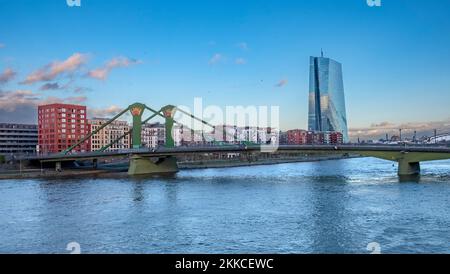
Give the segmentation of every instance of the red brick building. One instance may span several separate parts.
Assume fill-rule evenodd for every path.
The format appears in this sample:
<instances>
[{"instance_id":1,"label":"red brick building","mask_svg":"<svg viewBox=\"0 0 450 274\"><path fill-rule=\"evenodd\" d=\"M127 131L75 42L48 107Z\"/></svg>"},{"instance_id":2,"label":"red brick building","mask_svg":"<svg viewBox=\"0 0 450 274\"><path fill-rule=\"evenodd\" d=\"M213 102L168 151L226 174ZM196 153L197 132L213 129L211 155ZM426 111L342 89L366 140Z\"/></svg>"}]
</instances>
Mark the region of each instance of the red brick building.
<instances>
[{"instance_id":1,"label":"red brick building","mask_svg":"<svg viewBox=\"0 0 450 274\"><path fill-rule=\"evenodd\" d=\"M89 133L90 129L87 118L87 110L85 106L66 104L51 104L47 105L38 106L38 137L39 153L44 154L57 153L62 151L74 144ZM88 140L73 150L73 152L83 152L90 151L90 140Z\"/></svg>"},{"instance_id":2,"label":"red brick building","mask_svg":"<svg viewBox=\"0 0 450 274\"><path fill-rule=\"evenodd\" d=\"M320 145L325 143L325 136L323 132L318 132L308 131L307 134L307 144L316 144Z\"/></svg>"},{"instance_id":3,"label":"red brick building","mask_svg":"<svg viewBox=\"0 0 450 274\"><path fill-rule=\"evenodd\" d=\"M291 130L287 131L287 143L290 145L299 145L306 144L307 142L307 131L298 129L294 129L296 130Z\"/></svg>"},{"instance_id":4,"label":"red brick building","mask_svg":"<svg viewBox=\"0 0 450 274\"><path fill-rule=\"evenodd\" d=\"M327 132L326 134L325 143L328 144L342 144L343 142L343 134L340 132Z\"/></svg>"},{"instance_id":5,"label":"red brick building","mask_svg":"<svg viewBox=\"0 0 450 274\"><path fill-rule=\"evenodd\" d=\"M343 134L339 132L316 132L296 129L287 131L287 144L291 145L318 144L316 145L327 144L343 144Z\"/></svg>"}]
</instances>

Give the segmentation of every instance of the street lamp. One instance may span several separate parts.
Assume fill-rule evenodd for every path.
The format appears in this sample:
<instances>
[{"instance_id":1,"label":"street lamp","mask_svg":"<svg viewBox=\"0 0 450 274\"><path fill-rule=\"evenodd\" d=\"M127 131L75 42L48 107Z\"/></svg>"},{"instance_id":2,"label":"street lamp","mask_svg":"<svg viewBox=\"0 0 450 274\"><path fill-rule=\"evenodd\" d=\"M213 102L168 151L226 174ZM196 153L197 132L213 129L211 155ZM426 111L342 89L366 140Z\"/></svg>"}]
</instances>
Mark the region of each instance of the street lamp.
<instances>
[{"instance_id":1,"label":"street lamp","mask_svg":"<svg viewBox=\"0 0 450 274\"><path fill-rule=\"evenodd\" d=\"M438 130L434 129L434 139L436 145L437 143L437 131Z\"/></svg>"}]
</instances>

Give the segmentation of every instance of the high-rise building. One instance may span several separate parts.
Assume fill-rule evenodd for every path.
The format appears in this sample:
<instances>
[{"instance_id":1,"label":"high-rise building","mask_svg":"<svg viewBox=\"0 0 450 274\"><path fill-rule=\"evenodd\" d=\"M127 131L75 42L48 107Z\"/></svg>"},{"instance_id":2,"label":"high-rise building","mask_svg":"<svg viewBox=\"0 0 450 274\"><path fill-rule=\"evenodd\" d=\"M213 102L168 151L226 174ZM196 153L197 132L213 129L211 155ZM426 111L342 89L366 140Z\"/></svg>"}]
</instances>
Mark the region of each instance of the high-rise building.
<instances>
[{"instance_id":1,"label":"high-rise building","mask_svg":"<svg viewBox=\"0 0 450 274\"><path fill-rule=\"evenodd\" d=\"M64 150L75 144L89 133L89 127L87 117L87 110L85 106L66 104L50 104L38 106L38 148L40 154L45 154L62 152ZM85 142L75 148L72 152L85 152L90 151L90 140L86 140Z\"/></svg>"},{"instance_id":2,"label":"high-rise building","mask_svg":"<svg viewBox=\"0 0 450 274\"><path fill-rule=\"evenodd\" d=\"M336 61L329 58L325 58L322 53L322 57L310 57L310 77L309 100L308 131L331 132L341 132L343 136L343 142L349 142L348 134L345 102L342 69L342 65Z\"/></svg>"},{"instance_id":3,"label":"high-rise building","mask_svg":"<svg viewBox=\"0 0 450 274\"><path fill-rule=\"evenodd\" d=\"M115 120L100 130L95 134L91 138L91 151L96 151L101 149L105 146L110 145L105 151L111 151L123 149L129 149L131 142L131 135L129 134L123 138L113 143L113 141L117 140L128 132L131 128L126 121ZM106 123L110 119L100 118L94 118L89 120L89 124L92 132L96 130Z\"/></svg>"},{"instance_id":4,"label":"high-rise building","mask_svg":"<svg viewBox=\"0 0 450 274\"><path fill-rule=\"evenodd\" d=\"M36 153L36 149L38 142L38 132L37 125L17 124L4 123L0 123L0 155L21 154L32 154Z\"/></svg>"}]
</instances>

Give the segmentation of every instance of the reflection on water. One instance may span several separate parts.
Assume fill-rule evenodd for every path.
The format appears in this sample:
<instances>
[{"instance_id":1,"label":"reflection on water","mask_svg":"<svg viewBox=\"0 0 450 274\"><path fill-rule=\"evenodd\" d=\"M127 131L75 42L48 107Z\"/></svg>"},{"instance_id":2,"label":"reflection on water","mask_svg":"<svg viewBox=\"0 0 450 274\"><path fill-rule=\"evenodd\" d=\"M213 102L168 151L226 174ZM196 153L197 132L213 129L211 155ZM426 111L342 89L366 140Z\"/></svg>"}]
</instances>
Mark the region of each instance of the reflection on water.
<instances>
[{"instance_id":1,"label":"reflection on water","mask_svg":"<svg viewBox=\"0 0 450 274\"><path fill-rule=\"evenodd\" d=\"M128 178L124 173L85 179L0 181L0 253L66 253L66 244L74 241L80 243L82 252L91 253L251 253L368 253L365 248L369 242L379 242L383 253L410 253L417 252L450 253L450 210L450 161L441 161L422 164L422 176L398 179L396 167L385 161L367 158L307 163L296 163L266 166L197 170L185 170L173 176Z\"/></svg>"}]
</instances>

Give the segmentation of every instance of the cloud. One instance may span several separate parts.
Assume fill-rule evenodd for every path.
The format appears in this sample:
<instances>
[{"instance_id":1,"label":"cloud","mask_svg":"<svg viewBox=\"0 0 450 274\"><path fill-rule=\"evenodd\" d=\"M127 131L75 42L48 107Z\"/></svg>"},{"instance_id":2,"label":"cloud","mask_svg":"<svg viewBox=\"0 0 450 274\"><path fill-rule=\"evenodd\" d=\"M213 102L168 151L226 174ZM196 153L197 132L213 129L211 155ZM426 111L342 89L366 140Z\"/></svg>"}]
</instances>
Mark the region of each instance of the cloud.
<instances>
[{"instance_id":1,"label":"cloud","mask_svg":"<svg viewBox=\"0 0 450 274\"><path fill-rule=\"evenodd\" d=\"M37 111L37 105L56 103L82 104L86 102L87 98L83 96L61 98L55 97L42 97L40 93L35 93L29 90L4 91L0 90L0 122L31 123L36 123Z\"/></svg>"},{"instance_id":2,"label":"cloud","mask_svg":"<svg viewBox=\"0 0 450 274\"><path fill-rule=\"evenodd\" d=\"M224 56L222 54L218 53L217 53L213 55L209 61L210 66L211 65L214 65L220 63L224 61Z\"/></svg>"},{"instance_id":3,"label":"cloud","mask_svg":"<svg viewBox=\"0 0 450 274\"><path fill-rule=\"evenodd\" d=\"M42 86L41 86L39 90L43 91L50 90L59 90L63 88L56 82L54 83L47 83Z\"/></svg>"},{"instance_id":4,"label":"cloud","mask_svg":"<svg viewBox=\"0 0 450 274\"><path fill-rule=\"evenodd\" d=\"M355 141L358 137L362 139L378 139L383 138L384 140L386 133L390 136L395 135L399 135L399 129L402 129L402 136L411 138L414 134L414 131L416 131L416 135L419 139L422 136L433 136L435 128L439 133L450 133L450 118L442 121L418 122L399 123L385 122L371 124L369 127L349 128L349 136Z\"/></svg>"},{"instance_id":5,"label":"cloud","mask_svg":"<svg viewBox=\"0 0 450 274\"><path fill-rule=\"evenodd\" d=\"M65 103L80 104L85 104L87 100L87 97L85 96L71 96L73 97L68 97L63 99L64 104Z\"/></svg>"},{"instance_id":6,"label":"cloud","mask_svg":"<svg viewBox=\"0 0 450 274\"><path fill-rule=\"evenodd\" d=\"M6 45L4 43L0 43L0 49L6 47Z\"/></svg>"},{"instance_id":7,"label":"cloud","mask_svg":"<svg viewBox=\"0 0 450 274\"><path fill-rule=\"evenodd\" d=\"M235 60L235 64L239 65L243 65L247 63L246 59L242 58L238 58Z\"/></svg>"},{"instance_id":8,"label":"cloud","mask_svg":"<svg viewBox=\"0 0 450 274\"><path fill-rule=\"evenodd\" d=\"M63 75L69 73L73 73L80 69L80 67L86 63L88 58L86 54L75 53L63 61L55 61L33 72L27 76L25 80L20 83L23 84L32 84L36 82L45 81L51 81L58 77L58 76Z\"/></svg>"},{"instance_id":9,"label":"cloud","mask_svg":"<svg viewBox=\"0 0 450 274\"><path fill-rule=\"evenodd\" d=\"M1 74L0 72L0 84L4 84L8 82L13 79L16 75L16 72L10 68L6 68Z\"/></svg>"},{"instance_id":10,"label":"cloud","mask_svg":"<svg viewBox=\"0 0 450 274\"><path fill-rule=\"evenodd\" d=\"M99 80L105 80L113 69L123 67L129 67L129 66L141 63L141 61L124 57L115 57L109 61L102 67L89 71L87 74L88 77L93 78Z\"/></svg>"},{"instance_id":11,"label":"cloud","mask_svg":"<svg viewBox=\"0 0 450 274\"><path fill-rule=\"evenodd\" d=\"M386 121L385 122L377 123L379 124L375 123L370 126L373 128L384 128L393 127L397 126L393 123L391 123Z\"/></svg>"},{"instance_id":12,"label":"cloud","mask_svg":"<svg viewBox=\"0 0 450 274\"><path fill-rule=\"evenodd\" d=\"M245 51L248 50L248 44L245 42L240 42L235 45L240 48L240 49Z\"/></svg>"},{"instance_id":13,"label":"cloud","mask_svg":"<svg viewBox=\"0 0 450 274\"><path fill-rule=\"evenodd\" d=\"M123 110L124 109L115 105L114 105L109 106L109 107L101 109L102 108L93 109L89 110L88 113L90 117L101 118L107 118L115 116Z\"/></svg>"},{"instance_id":14,"label":"cloud","mask_svg":"<svg viewBox=\"0 0 450 274\"><path fill-rule=\"evenodd\" d=\"M18 106L36 106L39 100L39 94L35 94L29 90L17 90L15 91L0 91L0 110L7 112L14 112Z\"/></svg>"},{"instance_id":15,"label":"cloud","mask_svg":"<svg viewBox=\"0 0 450 274\"><path fill-rule=\"evenodd\" d=\"M55 97L51 96L44 99L40 100L39 99L38 105L47 104L60 103L63 104L83 104L87 101L87 97L83 96L78 96L63 98Z\"/></svg>"},{"instance_id":16,"label":"cloud","mask_svg":"<svg viewBox=\"0 0 450 274\"><path fill-rule=\"evenodd\" d=\"M75 87L73 90L74 93L79 93L77 94L84 93L90 91L92 91L92 89L87 87Z\"/></svg>"},{"instance_id":17,"label":"cloud","mask_svg":"<svg viewBox=\"0 0 450 274\"><path fill-rule=\"evenodd\" d=\"M287 86L288 81L287 79L283 79L279 81L275 86L280 88L285 86L286 84Z\"/></svg>"},{"instance_id":18,"label":"cloud","mask_svg":"<svg viewBox=\"0 0 450 274\"><path fill-rule=\"evenodd\" d=\"M60 103L68 103L79 104L87 102L87 97L83 96L69 97L65 98L53 97L48 97L42 98L41 94L33 92L29 90L16 90L14 91L0 91L0 109L1 109L7 112L15 112L17 108L21 106L25 106L36 107L41 104Z\"/></svg>"},{"instance_id":19,"label":"cloud","mask_svg":"<svg viewBox=\"0 0 450 274\"><path fill-rule=\"evenodd\" d=\"M75 93L80 94L89 91L91 91L91 89L87 87L77 86L74 85L74 80L70 80L70 81L62 85L57 82L53 82L47 83L43 85L39 88L40 91L59 90L64 90Z\"/></svg>"}]
</instances>

